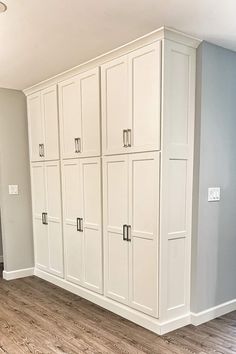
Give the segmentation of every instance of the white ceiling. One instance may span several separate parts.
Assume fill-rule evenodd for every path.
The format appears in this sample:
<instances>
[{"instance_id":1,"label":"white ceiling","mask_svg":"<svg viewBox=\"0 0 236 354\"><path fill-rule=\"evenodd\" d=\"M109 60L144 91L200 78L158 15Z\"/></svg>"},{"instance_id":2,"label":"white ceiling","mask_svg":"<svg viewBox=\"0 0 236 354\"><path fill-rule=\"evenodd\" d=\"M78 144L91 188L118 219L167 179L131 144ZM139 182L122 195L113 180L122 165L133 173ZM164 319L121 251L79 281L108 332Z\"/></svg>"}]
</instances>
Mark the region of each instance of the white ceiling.
<instances>
[{"instance_id":1,"label":"white ceiling","mask_svg":"<svg viewBox=\"0 0 236 354\"><path fill-rule=\"evenodd\" d=\"M7 4L8 8L7 12L0 14L0 87L23 89L101 54L160 27L165 25L236 51L236 4L235 0L139 0L2 0Z\"/></svg>"}]
</instances>

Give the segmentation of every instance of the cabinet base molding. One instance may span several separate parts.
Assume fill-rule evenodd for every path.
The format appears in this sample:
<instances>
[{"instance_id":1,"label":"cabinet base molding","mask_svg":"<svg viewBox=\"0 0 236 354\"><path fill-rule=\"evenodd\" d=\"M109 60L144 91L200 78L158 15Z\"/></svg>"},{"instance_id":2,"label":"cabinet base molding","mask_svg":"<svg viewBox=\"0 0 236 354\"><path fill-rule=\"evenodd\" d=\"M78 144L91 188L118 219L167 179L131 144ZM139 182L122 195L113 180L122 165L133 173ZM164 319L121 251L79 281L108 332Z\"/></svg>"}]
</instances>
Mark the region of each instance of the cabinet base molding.
<instances>
[{"instance_id":1,"label":"cabinet base molding","mask_svg":"<svg viewBox=\"0 0 236 354\"><path fill-rule=\"evenodd\" d=\"M161 322L159 320L123 305L104 296L98 294L62 279L38 269L35 268L34 275L64 289L85 299L94 303L110 311L155 333L161 335L184 326L190 323L190 314L185 315L181 317L165 322Z\"/></svg>"},{"instance_id":2,"label":"cabinet base molding","mask_svg":"<svg viewBox=\"0 0 236 354\"><path fill-rule=\"evenodd\" d=\"M209 321L226 314L227 313L231 312L236 310L236 299L233 299L233 300L226 302L214 307L208 309L198 313L191 313L191 323L196 326Z\"/></svg>"},{"instance_id":3,"label":"cabinet base molding","mask_svg":"<svg viewBox=\"0 0 236 354\"><path fill-rule=\"evenodd\" d=\"M3 279L8 280L12 280L26 277L34 275L34 268L27 268L25 269L21 269L13 271L9 271L9 272L4 270L3 273Z\"/></svg>"}]
</instances>

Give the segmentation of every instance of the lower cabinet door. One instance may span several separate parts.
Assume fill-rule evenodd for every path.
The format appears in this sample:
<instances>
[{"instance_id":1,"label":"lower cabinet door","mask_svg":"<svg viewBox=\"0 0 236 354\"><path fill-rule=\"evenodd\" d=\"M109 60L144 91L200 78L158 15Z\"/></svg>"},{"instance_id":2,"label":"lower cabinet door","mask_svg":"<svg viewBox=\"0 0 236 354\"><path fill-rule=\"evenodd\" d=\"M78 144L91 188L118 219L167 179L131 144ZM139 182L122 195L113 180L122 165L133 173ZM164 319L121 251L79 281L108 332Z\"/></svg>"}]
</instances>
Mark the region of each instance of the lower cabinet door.
<instances>
[{"instance_id":1,"label":"lower cabinet door","mask_svg":"<svg viewBox=\"0 0 236 354\"><path fill-rule=\"evenodd\" d=\"M99 293L103 293L102 260L102 245L101 222L101 173L100 158L84 158L76 160L71 160L63 161L62 169L63 181L64 229L65 263L66 278L67 280Z\"/></svg>"},{"instance_id":2,"label":"lower cabinet door","mask_svg":"<svg viewBox=\"0 0 236 354\"><path fill-rule=\"evenodd\" d=\"M84 286L91 290L101 293L103 292L102 259L102 243L101 212L102 208L101 203L101 162L100 158L88 158L80 160L81 167L80 171L81 171L80 179L82 186L82 198L83 202L82 207L83 209L82 213L83 245L83 265L84 277L83 276Z\"/></svg>"},{"instance_id":3,"label":"lower cabinet door","mask_svg":"<svg viewBox=\"0 0 236 354\"><path fill-rule=\"evenodd\" d=\"M143 153L133 154L129 156L129 222L130 226L129 235L129 271L130 275L129 290L129 296L130 306L149 315L157 316L158 312L158 241L159 219L159 152L152 153Z\"/></svg>"},{"instance_id":4,"label":"lower cabinet door","mask_svg":"<svg viewBox=\"0 0 236 354\"><path fill-rule=\"evenodd\" d=\"M108 156L103 159L103 184L104 222L104 240L105 285L105 294L106 296L127 305L129 301L128 296L129 272L128 262L129 256L129 246L127 241L123 239L123 225L127 224L128 218L128 155L121 155L117 156Z\"/></svg>"},{"instance_id":5,"label":"lower cabinet door","mask_svg":"<svg viewBox=\"0 0 236 354\"><path fill-rule=\"evenodd\" d=\"M63 260L63 245L62 222L61 197L60 165L59 161L51 161L49 162L45 162L45 181L46 199L47 213L46 218L48 237L48 249L49 257L48 270L53 274L60 277L64 277Z\"/></svg>"},{"instance_id":6,"label":"lower cabinet door","mask_svg":"<svg viewBox=\"0 0 236 354\"><path fill-rule=\"evenodd\" d=\"M44 271L48 271L49 257L48 237L47 226L42 223L42 218L34 217L34 222L33 220L34 226L34 239L35 263L36 267Z\"/></svg>"}]
</instances>

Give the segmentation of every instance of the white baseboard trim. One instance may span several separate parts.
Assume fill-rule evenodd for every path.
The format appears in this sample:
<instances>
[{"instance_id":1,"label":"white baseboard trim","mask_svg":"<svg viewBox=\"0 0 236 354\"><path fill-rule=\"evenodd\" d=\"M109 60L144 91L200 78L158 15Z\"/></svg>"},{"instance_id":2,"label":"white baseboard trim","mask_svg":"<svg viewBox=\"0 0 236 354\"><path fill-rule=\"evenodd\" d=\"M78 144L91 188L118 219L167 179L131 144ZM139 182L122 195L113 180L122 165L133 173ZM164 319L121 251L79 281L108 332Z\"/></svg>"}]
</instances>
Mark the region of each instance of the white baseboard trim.
<instances>
[{"instance_id":1,"label":"white baseboard trim","mask_svg":"<svg viewBox=\"0 0 236 354\"><path fill-rule=\"evenodd\" d=\"M198 313L191 313L191 323L196 326L214 319L225 314L236 310L236 299L229 301L214 307L208 309Z\"/></svg>"},{"instance_id":2,"label":"white baseboard trim","mask_svg":"<svg viewBox=\"0 0 236 354\"><path fill-rule=\"evenodd\" d=\"M3 263L3 255L0 255L0 263Z\"/></svg>"},{"instance_id":3,"label":"white baseboard trim","mask_svg":"<svg viewBox=\"0 0 236 354\"><path fill-rule=\"evenodd\" d=\"M9 272L4 270L3 273L3 279L8 280L12 280L26 277L34 275L34 268L27 268L25 269L21 269L13 271L9 271Z\"/></svg>"},{"instance_id":4,"label":"white baseboard trim","mask_svg":"<svg viewBox=\"0 0 236 354\"><path fill-rule=\"evenodd\" d=\"M146 315L127 306L119 303L102 295L98 294L94 292L69 282L64 279L55 276L35 268L35 275L49 282L90 301L110 311L135 323L159 335L161 335L186 325L190 323L190 313L182 317L174 319L170 321L162 323L156 318Z\"/></svg>"}]
</instances>

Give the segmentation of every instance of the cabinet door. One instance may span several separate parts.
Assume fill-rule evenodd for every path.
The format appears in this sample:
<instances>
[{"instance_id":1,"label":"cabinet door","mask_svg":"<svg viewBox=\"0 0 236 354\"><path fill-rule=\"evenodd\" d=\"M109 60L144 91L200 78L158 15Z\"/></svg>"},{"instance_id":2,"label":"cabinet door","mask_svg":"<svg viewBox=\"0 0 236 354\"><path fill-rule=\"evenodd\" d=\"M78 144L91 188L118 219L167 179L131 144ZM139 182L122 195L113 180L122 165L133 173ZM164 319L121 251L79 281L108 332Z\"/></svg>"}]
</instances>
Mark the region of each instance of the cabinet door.
<instances>
[{"instance_id":1,"label":"cabinet door","mask_svg":"<svg viewBox=\"0 0 236 354\"><path fill-rule=\"evenodd\" d=\"M129 83L131 112L129 126L131 132L129 138L131 147L127 150L134 152L148 151L155 150L160 150L160 126L161 104L161 42L157 42L137 50L129 54Z\"/></svg>"},{"instance_id":2,"label":"cabinet door","mask_svg":"<svg viewBox=\"0 0 236 354\"><path fill-rule=\"evenodd\" d=\"M34 239L35 259L35 263L36 267L41 269L45 271L48 269L49 256L48 247L48 238L47 227L42 221L42 213L46 211L45 186L45 178L44 163L31 163L31 175L32 195L33 217Z\"/></svg>"},{"instance_id":3,"label":"cabinet door","mask_svg":"<svg viewBox=\"0 0 236 354\"><path fill-rule=\"evenodd\" d=\"M62 158L68 158L79 157L81 149L81 107L80 96L79 81L77 76L73 78L63 82L58 85L59 89L59 108L60 130L61 152Z\"/></svg>"},{"instance_id":4,"label":"cabinet door","mask_svg":"<svg viewBox=\"0 0 236 354\"><path fill-rule=\"evenodd\" d=\"M29 143L30 157L31 161L37 161L44 160L44 158L42 152L42 146L44 143L44 135L43 133L44 129L42 116L41 111L41 95L39 91L38 93L28 96L27 101L28 118L29 138Z\"/></svg>"},{"instance_id":5,"label":"cabinet door","mask_svg":"<svg viewBox=\"0 0 236 354\"><path fill-rule=\"evenodd\" d=\"M48 270L52 273L58 276L63 277L63 248L62 225L61 198L61 192L60 169L60 165L58 161L51 162L45 162L45 186L46 194L48 233L48 245L49 261Z\"/></svg>"},{"instance_id":6,"label":"cabinet door","mask_svg":"<svg viewBox=\"0 0 236 354\"><path fill-rule=\"evenodd\" d=\"M65 275L67 280L77 284L82 285L83 279L83 232L78 231L77 224L77 218L82 218L82 195L80 179L80 174L81 176L79 161L77 160L68 160L63 162L62 166L63 186L63 193L64 227L64 243L65 251L64 249L65 263Z\"/></svg>"},{"instance_id":7,"label":"cabinet door","mask_svg":"<svg viewBox=\"0 0 236 354\"><path fill-rule=\"evenodd\" d=\"M45 160L54 160L59 159L59 145L58 141L59 137L58 132L58 118L57 95L57 89L56 85L53 86L46 89L41 92L42 112L42 116L44 123L44 138L45 136L44 144Z\"/></svg>"},{"instance_id":8,"label":"cabinet door","mask_svg":"<svg viewBox=\"0 0 236 354\"><path fill-rule=\"evenodd\" d=\"M104 247L105 257L105 292L106 296L125 304L128 304L128 284L129 280L128 257L128 242L123 239L123 225L128 223L128 155L119 155L117 156L105 157L103 163L103 190L104 194L103 198L104 204L104 231L105 243Z\"/></svg>"},{"instance_id":9,"label":"cabinet door","mask_svg":"<svg viewBox=\"0 0 236 354\"><path fill-rule=\"evenodd\" d=\"M101 167L100 158L89 158L80 160L81 168L82 195L80 197L83 201L83 239L84 243L83 247L84 257L84 276L83 278L84 286L99 293L102 293L102 245L101 222Z\"/></svg>"},{"instance_id":10,"label":"cabinet door","mask_svg":"<svg viewBox=\"0 0 236 354\"><path fill-rule=\"evenodd\" d=\"M98 156L100 155L100 101L99 72L99 68L95 68L79 76L80 88L81 115L82 123L81 127L82 131L81 136L81 157Z\"/></svg>"},{"instance_id":11,"label":"cabinet door","mask_svg":"<svg viewBox=\"0 0 236 354\"><path fill-rule=\"evenodd\" d=\"M129 211L131 231L129 234L129 263L130 277L129 288L130 306L138 310L154 316L157 316L157 307L158 301L157 297L158 265L158 231L159 209L159 152L132 154L129 157Z\"/></svg>"},{"instance_id":12,"label":"cabinet door","mask_svg":"<svg viewBox=\"0 0 236 354\"><path fill-rule=\"evenodd\" d=\"M123 130L128 129L129 117L129 109L128 86L128 64L127 55L119 58L102 65L101 72L102 102L102 126L103 132L102 136L103 140L103 154L114 154L126 152L127 147L124 147L124 137Z\"/></svg>"}]
</instances>

